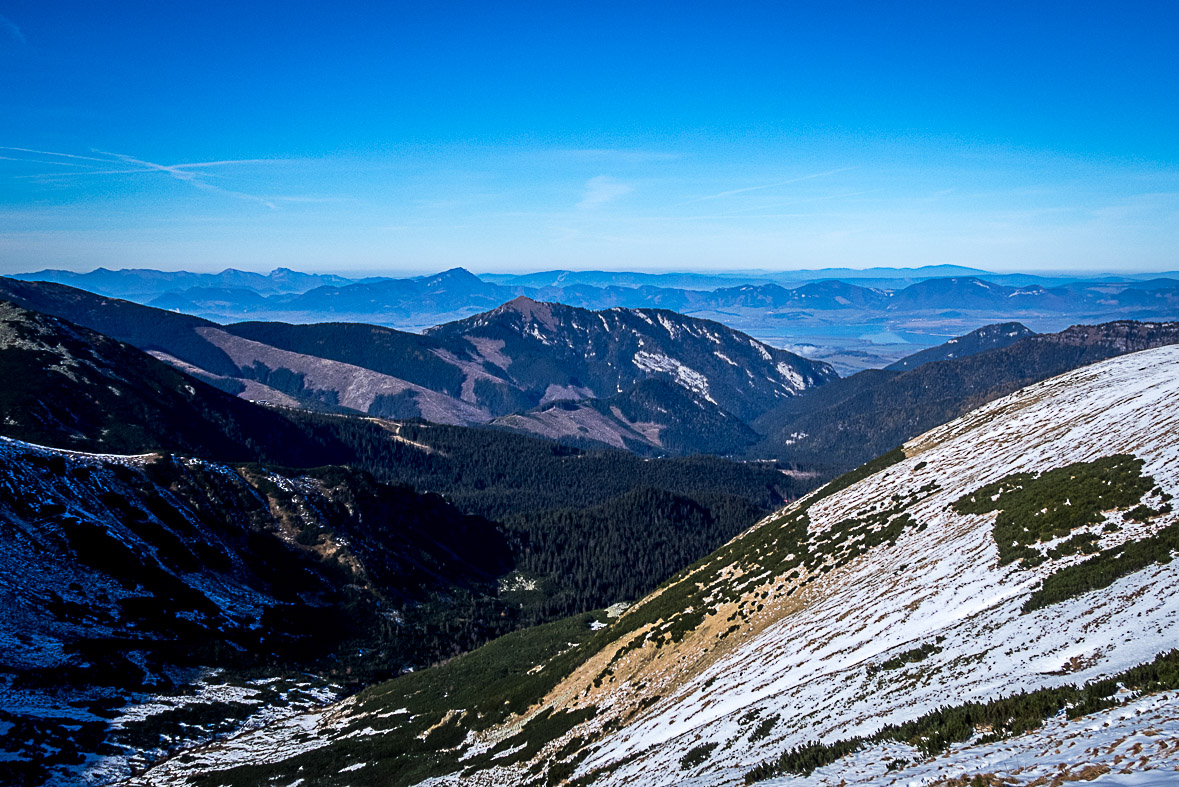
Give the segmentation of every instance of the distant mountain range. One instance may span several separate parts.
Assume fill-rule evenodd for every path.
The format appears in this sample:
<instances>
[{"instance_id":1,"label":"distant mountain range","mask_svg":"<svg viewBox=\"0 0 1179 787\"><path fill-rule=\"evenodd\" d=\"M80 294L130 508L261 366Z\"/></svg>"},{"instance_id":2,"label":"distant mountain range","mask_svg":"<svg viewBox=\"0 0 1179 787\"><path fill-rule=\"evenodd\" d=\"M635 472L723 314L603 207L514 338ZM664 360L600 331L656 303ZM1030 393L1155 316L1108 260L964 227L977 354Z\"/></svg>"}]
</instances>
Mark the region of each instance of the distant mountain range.
<instances>
[{"instance_id":1,"label":"distant mountain range","mask_svg":"<svg viewBox=\"0 0 1179 787\"><path fill-rule=\"evenodd\" d=\"M230 269L215 274L180 271L161 271L150 269L126 269L114 270L100 268L84 273L61 270L46 270L25 274L14 274L12 278L33 281L46 281L70 285L101 294L137 300L156 297L164 293L203 288L239 291L244 290L264 294L300 293L321 286L339 286L354 283L352 279L329 274L308 274L280 267L267 274Z\"/></svg>"},{"instance_id":2,"label":"distant mountain range","mask_svg":"<svg viewBox=\"0 0 1179 787\"><path fill-rule=\"evenodd\" d=\"M873 267L864 269L842 268L806 269L771 272L754 270L719 273L674 272L660 273L617 271L554 270L523 274L499 273L477 274L482 281L503 286L540 289L553 287L562 288L573 286L705 290L728 288L749 284L783 283L792 286L811 281L836 280L855 283L865 287L901 288L926 279L954 277L975 277L1012 286L1038 283L1050 286L1071 281L1141 281L1160 278L1179 278L1179 272L1092 275L1000 273L956 265L934 265L914 268ZM109 295L134 298L197 287L247 289L262 293L302 293L320 286L341 286L360 283L372 283L406 278L376 275L358 278L331 274L308 274L280 267L267 274L230 269L215 273L200 273L146 269L97 269L87 272L48 269L34 272L10 274L13 278L61 283ZM430 280L434 275L412 277L407 280Z\"/></svg>"},{"instance_id":3,"label":"distant mountain range","mask_svg":"<svg viewBox=\"0 0 1179 787\"><path fill-rule=\"evenodd\" d=\"M483 280L512 286L561 287L574 285L671 288L706 290L750 284L776 282L795 283L832 279L870 281L886 281L902 285L927 278L951 276L993 275L984 270L953 265L934 265L915 268L874 267L865 269L837 268L783 271L752 271L725 273L704 273L682 272L654 273L556 270L523 274L481 274Z\"/></svg>"},{"instance_id":4,"label":"distant mountain range","mask_svg":"<svg viewBox=\"0 0 1179 787\"><path fill-rule=\"evenodd\" d=\"M1175 314L1179 306L1179 274L1095 279L994 274L949 265L914 269L831 270L768 275L645 274L559 271L538 274L476 276L460 268L425 277L350 280L335 276L303 274L281 268L267 275L230 270L215 274L137 270L79 273L48 271L12 276L23 281L50 281L223 322L252 318L315 323L331 319L420 328L490 310L520 296L589 309L660 308L715 317L733 309L778 314L819 311L861 315L898 315L933 312L983 312L994 315L1064 315L1150 318Z\"/></svg>"},{"instance_id":5,"label":"distant mountain range","mask_svg":"<svg viewBox=\"0 0 1179 787\"><path fill-rule=\"evenodd\" d=\"M761 271L716 274L687 272L657 273L558 270L523 274L483 274L477 277L489 283L511 287L540 289L578 286L635 288L642 287L701 290L774 282L795 283L827 279L882 281L904 284L929 278L952 276L1003 276L978 269L948 265L909 269L895 268L801 270L772 273ZM193 288L244 289L262 293L302 293L320 286L339 286L397 280L429 280L435 276L403 277L377 276L353 278L329 274L307 274L280 267L267 274L230 269L215 273L199 273L145 269L98 269L86 273L51 269L27 273L12 274L12 278L60 283L108 295L135 299Z\"/></svg>"}]
</instances>

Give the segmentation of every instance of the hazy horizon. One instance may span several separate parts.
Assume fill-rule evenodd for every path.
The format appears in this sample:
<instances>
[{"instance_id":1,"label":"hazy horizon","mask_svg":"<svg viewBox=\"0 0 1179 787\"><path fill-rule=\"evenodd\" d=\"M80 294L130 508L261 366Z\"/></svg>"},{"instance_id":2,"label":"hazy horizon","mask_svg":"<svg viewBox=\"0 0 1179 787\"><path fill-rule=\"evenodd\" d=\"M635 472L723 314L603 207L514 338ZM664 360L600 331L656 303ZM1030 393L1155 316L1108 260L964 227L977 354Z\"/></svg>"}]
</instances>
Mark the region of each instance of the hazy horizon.
<instances>
[{"instance_id":1,"label":"hazy horizon","mask_svg":"<svg viewBox=\"0 0 1179 787\"><path fill-rule=\"evenodd\" d=\"M462 269L477 276L521 276L557 272L656 275L691 275L737 277L777 276L794 273L817 273L846 271L857 273L875 271L914 271L943 267L955 267L991 275L1018 274L1059 278L1092 278L1104 276L1139 276L1178 272L1164 267L1149 269L1078 269L992 269L944 264L917 266L836 266L821 268L687 268L628 267L608 268L589 265L578 267L505 267L492 270L458 265L449 268L415 269L365 269L294 267L286 265L267 266L219 266L211 264L188 267L116 266L68 266L27 269L0 270L0 276L25 275L49 270L85 274L102 269L114 272L129 271L157 271L167 273L217 274L232 270L268 275L284 269L306 274L338 276L349 279L376 278L416 278L433 276L454 269Z\"/></svg>"}]
</instances>

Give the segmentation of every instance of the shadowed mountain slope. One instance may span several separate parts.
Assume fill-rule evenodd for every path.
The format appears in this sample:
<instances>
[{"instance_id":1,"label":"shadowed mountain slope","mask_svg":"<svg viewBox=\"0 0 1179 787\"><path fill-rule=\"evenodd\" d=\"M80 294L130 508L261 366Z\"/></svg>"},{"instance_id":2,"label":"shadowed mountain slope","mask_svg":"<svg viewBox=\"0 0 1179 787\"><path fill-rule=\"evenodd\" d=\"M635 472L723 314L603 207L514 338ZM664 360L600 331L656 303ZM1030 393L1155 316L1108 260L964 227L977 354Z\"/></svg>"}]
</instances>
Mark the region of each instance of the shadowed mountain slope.
<instances>
[{"instance_id":1,"label":"shadowed mountain slope","mask_svg":"<svg viewBox=\"0 0 1179 787\"><path fill-rule=\"evenodd\" d=\"M337 467L289 475L255 466L235 467L159 454L131 457L58 451L0 437L0 671L4 700L0 714L0 781L6 784L80 783L85 769L107 757L114 775L130 776L126 765L184 742L200 744L259 710L249 698L275 694L250 680L261 670L277 685L319 687L306 696L292 690L282 701L302 705L339 692L305 675L311 669L340 684L376 679L452 656L510 628L497 614L453 623L443 636L419 618L418 607L465 596L493 607L496 581L514 562L503 535L487 520L465 516L438 497L378 484L362 472ZM207 684L227 681L236 684L221 699ZM210 668L223 671L211 681Z\"/></svg>"},{"instance_id":2,"label":"shadowed mountain slope","mask_svg":"<svg viewBox=\"0 0 1179 787\"><path fill-rule=\"evenodd\" d=\"M217 390L130 346L59 319L0 301L0 373L8 382L0 388L0 410L4 417L0 432L14 438L66 448L97 452L136 453L157 450L175 451L219 460L272 461L294 466L331 463L348 457L346 448L328 435L303 429L281 415Z\"/></svg>"},{"instance_id":3,"label":"shadowed mountain slope","mask_svg":"<svg viewBox=\"0 0 1179 787\"><path fill-rule=\"evenodd\" d=\"M886 367L887 370L904 371L911 370L927 363L966 357L990 350L1008 346L1024 338L1034 335L1034 332L1017 322L1006 322L982 327L962 336L951 339L945 343L908 356Z\"/></svg>"},{"instance_id":4,"label":"shadowed mountain slope","mask_svg":"<svg viewBox=\"0 0 1179 787\"><path fill-rule=\"evenodd\" d=\"M1075 326L1059 333L1030 336L1010 345L963 358L930 363L900 374L876 373L861 382L858 374L841 383L842 390L856 393L816 409L806 409L804 402L785 404L782 413L767 412L759 422L763 429L773 428L755 452L803 463L822 463L836 471L848 469L928 429L1029 384L1109 357L1179 342L1179 323L1145 323L1122 321L1093 326Z\"/></svg>"},{"instance_id":5,"label":"shadowed mountain slope","mask_svg":"<svg viewBox=\"0 0 1179 787\"><path fill-rule=\"evenodd\" d=\"M207 342L196 331L197 327L216 328L216 324L199 318L144 306L129 301L106 297L64 285L41 282L26 282L0 277L0 297L28 309L61 318L145 350L164 352L211 375L232 376L237 373L237 367L224 352Z\"/></svg>"}]
</instances>

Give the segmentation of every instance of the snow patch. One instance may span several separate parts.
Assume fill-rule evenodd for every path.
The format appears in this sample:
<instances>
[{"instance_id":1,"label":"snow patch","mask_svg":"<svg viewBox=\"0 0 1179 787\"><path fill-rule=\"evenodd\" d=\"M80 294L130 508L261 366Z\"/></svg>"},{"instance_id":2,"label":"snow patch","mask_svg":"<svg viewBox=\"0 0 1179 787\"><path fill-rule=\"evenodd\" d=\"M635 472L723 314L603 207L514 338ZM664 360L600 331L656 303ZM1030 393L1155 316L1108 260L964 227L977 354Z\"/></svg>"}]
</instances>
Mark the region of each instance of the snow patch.
<instances>
[{"instance_id":1,"label":"snow patch","mask_svg":"<svg viewBox=\"0 0 1179 787\"><path fill-rule=\"evenodd\" d=\"M806 386L806 382L800 373L789 364L782 362L776 363L776 368L780 375L787 380L793 390L803 390Z\"/></svg>"},{"instance_id":2,"label":"snow patch","mask_svg":"<svg viewBox=\"0 0 1179 787\"><path fill-rule=\"evenodd\" d=\"M707 379L704 375L674 359L662 354L640 351L635 354L633 361L634 365L644 371L666 373L672 375L676 383L689 390L701 396L711 403L716 404L715 400L709 395L709 384Z\"/></svg>"}]
</instances>

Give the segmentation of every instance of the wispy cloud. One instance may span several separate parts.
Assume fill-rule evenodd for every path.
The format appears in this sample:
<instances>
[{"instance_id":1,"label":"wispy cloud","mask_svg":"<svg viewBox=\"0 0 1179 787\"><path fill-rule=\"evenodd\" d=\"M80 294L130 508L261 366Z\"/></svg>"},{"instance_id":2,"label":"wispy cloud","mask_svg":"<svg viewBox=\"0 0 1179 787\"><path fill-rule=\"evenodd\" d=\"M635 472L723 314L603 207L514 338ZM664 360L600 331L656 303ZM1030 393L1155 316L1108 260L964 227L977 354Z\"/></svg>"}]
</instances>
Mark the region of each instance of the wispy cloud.
<instances>
[{"instance_id":1,"label":"wispy cloud","mask_svg":"<svg viewBox=\"0 0 1179 787\"><path fill-rule=\"evenodd\" d=\"M0 159L33 163L77 167L83 169L66 172L41 173L22 177L55 180L83 175L96 176L135 174L158 172L201 190L261 204L271 209L276 209L275 199L245 192L228 189L208 182L203 171L213 168L265 163L273 163L275 159L254 159L222 160L176 164L162 164L123 154L94 150L92 156L0 145L0 151L52 157L68 161L45 161L27 157L0 156ZM116 165L123 165L118 168L110 168ZM294 201L292 197L284 201Z\"/></svg>"},{"instance_id":2,"label":"wispy cloud","mask_svg":"<svg viewBox=\"0 0 1179 787\"><path fill-rule=\"evenodd\" d=\"M673 152L618 148L568 148L552 151L560 155L579 159L610 160L625 164L638 164L652 162L671 161L681 159L683 154Z\"/></svg>"},{"instance_id":3,"label":"wispy cloud","mask_svg":"<svg viewBox=\"0 0 1179 787\"><path fill-rule=\"evenodd\" d=\"M102 151L95 151L123 162L140 166L147 169L165 172L179 180L190 181L198 177L198 173L190 171L196 169L245 164L265 163L270 160L259 159L223 160L170 165L164 165L135 158L127 155L116 153L106 153Z\"/></svg>"},{"instance_id":4,"label":"wispy cloud","mask_svg":"<svg viewBox=\"0 0 1179 787\"><path fill-rule=\"evenodd\" d=\"M810 174L772 183L728 190L709 195L698 197L687 202L695 202L719 199L746 193L775 188L800 182L824 177L855 169L855 167L843 167L822 172Z\"/></svg>"},{"instance_id":5,"label":"wispy cloud","mask_svg":"<svg viewBox=\"0 0 1179 787\"><path fill-rule=\"evenodd\" d=\"M284 202L302 204L335 204L355 202L359 201L355 197L345 196L277 196L271 199L275 202Z\"/></svg>"},{"instance_id":6,"label":"wispy cloud","mask_svg":"<svg viewBox=\"0 0 1179 787\"><path fill-rule=\"evenodd\" d=\"M0 15L0 31L3 31L3 35L16 43L20 45L26 44L26 39L19 27L7 17Z\"/></svg>"},{"instance_id":7,"label":"wispy cloud","mask_svg":"<svg viewBox=\"0 0 1179 787\"><path fill-rule=\"evenodd\" d=\"M593 208L610 202L634 190L632 186L607 175L600 175L590 179L586 182L583 197L577 205L579 209Z\"/></svg>"}]
</instances>

